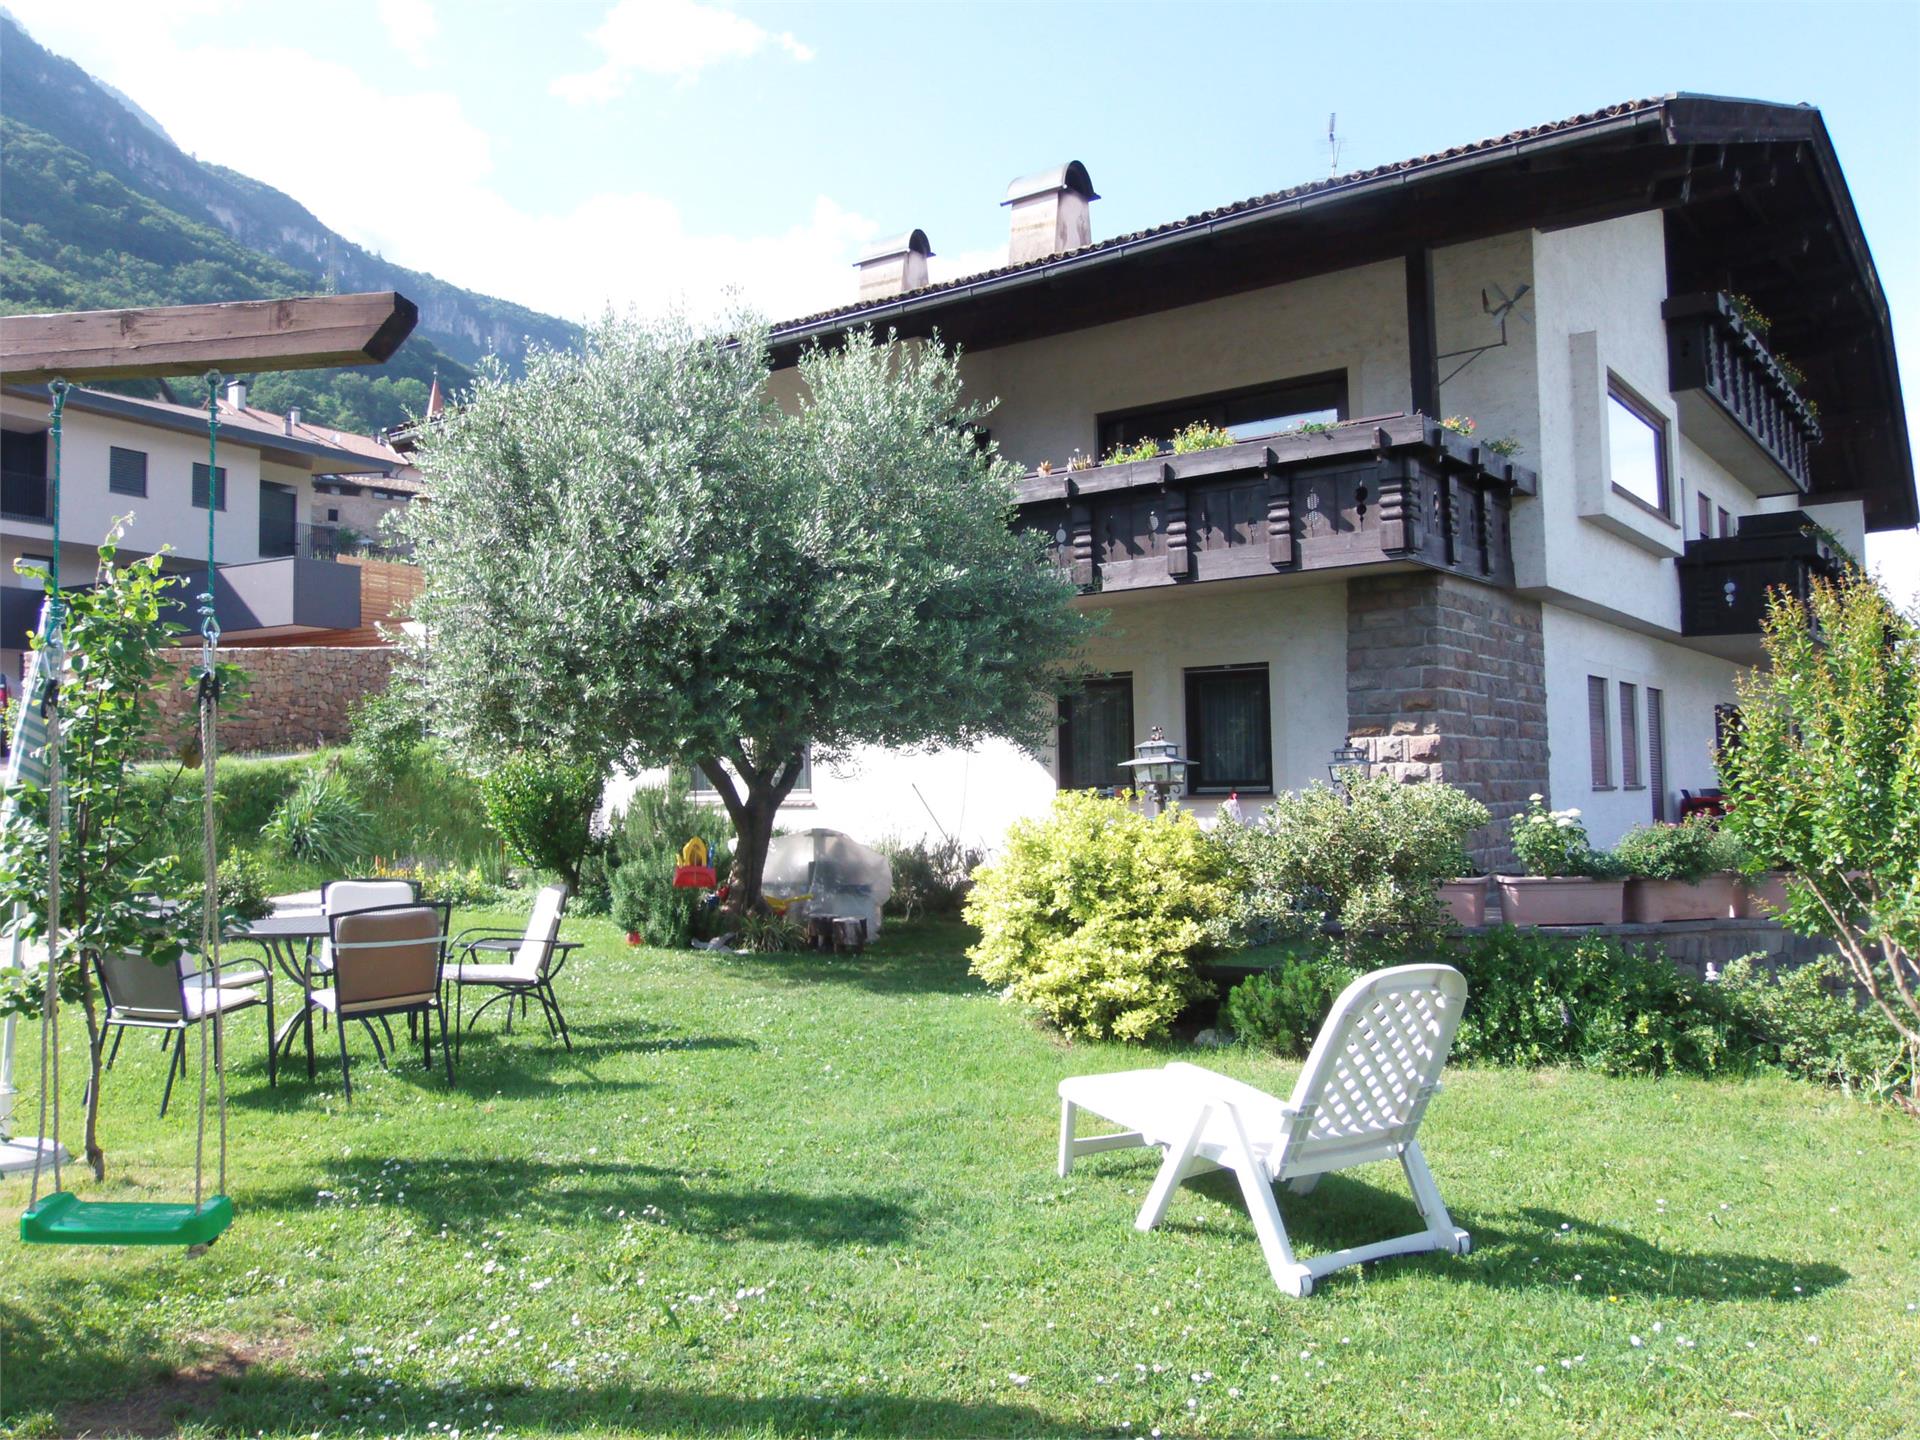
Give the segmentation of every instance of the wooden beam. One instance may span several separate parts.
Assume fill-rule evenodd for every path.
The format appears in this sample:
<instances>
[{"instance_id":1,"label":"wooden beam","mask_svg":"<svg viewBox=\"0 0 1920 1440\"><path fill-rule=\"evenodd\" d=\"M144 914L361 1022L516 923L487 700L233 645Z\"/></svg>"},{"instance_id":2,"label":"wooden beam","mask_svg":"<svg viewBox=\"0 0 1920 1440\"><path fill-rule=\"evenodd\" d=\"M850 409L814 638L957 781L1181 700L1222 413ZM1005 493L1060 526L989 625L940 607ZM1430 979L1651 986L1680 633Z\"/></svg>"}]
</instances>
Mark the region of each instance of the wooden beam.
<instances>
[{"instance_id":1,"label":"wooden beam","mask_svg":"<svg viewBox=\"0 0 1920 1440\"><path fill-rule=\"evenodd\" d=\"M1422 246L1409 251L1405 258L1411 404L1411 412L1437 418L1440 414L1440 383L1438 370L1432 249Z\"/></svg>"},{"instance_id":2,"label":"wooden beam","mask_svg":"<svg viewBox=\"0 0 1920 1440\"><path fill-rule=\"evenodd\" d=\"M306 369L379 363L388 359L411 332L419 316L415 305L395 291L217 304L0 317L0 376L10 383L42 383L61 377L77 382L201 374Z\"/></svg>"}]
</instances>

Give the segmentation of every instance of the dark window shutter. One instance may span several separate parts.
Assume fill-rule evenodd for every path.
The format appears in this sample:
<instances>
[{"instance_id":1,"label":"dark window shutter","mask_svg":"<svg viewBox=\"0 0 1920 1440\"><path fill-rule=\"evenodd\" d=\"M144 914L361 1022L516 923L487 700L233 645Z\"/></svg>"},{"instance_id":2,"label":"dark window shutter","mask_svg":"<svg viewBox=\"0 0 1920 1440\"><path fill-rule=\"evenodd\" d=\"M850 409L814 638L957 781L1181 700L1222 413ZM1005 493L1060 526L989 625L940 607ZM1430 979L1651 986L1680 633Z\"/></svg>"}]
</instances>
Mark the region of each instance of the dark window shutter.
<instances>
[{"instance_id":1,"label":"dark window shutter","mask_svg":"<svg viewBox=\"0 0 1920 1440\"><path fill-rule=\"evenodd\" d=\"M1621 743L1621 785L1626 788L1637 788L1641 784L1638 712L1638 690L1636 685L1622 681L1619 686L1619 719Z\"/></svg>"},{"instance_id":2,"label":"dark window shutter","mask_svg":"<svg viewBox=\"0 0 1920 1440\"><path fill-rule=\"evenodd\" d=\"M1607 683L1603 677L1588 676L1591 781L1592 789L1610 789L1610 749L1607 710Z\"/></svg>"},{"instance_id":3,"label":"dark window shutter","mask_svg":"<svg viewBox=\"0 0 1920 1440\"><path fill-rule=\"evenodd\" d=\"M209 494L211 490L213 509L226 510L226 466L221 466L211 473L212 485L209 484L210 476L209 467L203 462L195 462L193 466L192 491L191 502L194 508L209 508Z\"/></svg>"},{"instance_id":4,"label":"dark window shutter","mask_svg":"<svg viewBox=\"0 0 1920 1440\"><path fill-rule=\"evenodd\" d=\"M1696 494L1698 518L1699 538L1703 539L1712 538L1712 504L1707 494L1701 492Z\"/></svg>"},{"instance_id":5,"label":"dark window shutter","mask_svg":"<svg viewBox=\"0 0 1920 1440\"><path fill-rule=\"evenodd\" d=\"M147 452L115 446L110 449L109 478L109 490L114 493L139 497L147 496Z\"/></svg>"},{"instance_id":6,"label":"dark window shutter","mask_svg":"<svg viewBox=\"0 0 1920 1440\"><path fill-rule=\"evenodd\" d=\"M1652 793L1652 818L1656 821L1667 821L1666 779L1664 755L1663 693L1660 689L1649 687L1646 694L1648 782Z\"/></svg>"}]
</instances>

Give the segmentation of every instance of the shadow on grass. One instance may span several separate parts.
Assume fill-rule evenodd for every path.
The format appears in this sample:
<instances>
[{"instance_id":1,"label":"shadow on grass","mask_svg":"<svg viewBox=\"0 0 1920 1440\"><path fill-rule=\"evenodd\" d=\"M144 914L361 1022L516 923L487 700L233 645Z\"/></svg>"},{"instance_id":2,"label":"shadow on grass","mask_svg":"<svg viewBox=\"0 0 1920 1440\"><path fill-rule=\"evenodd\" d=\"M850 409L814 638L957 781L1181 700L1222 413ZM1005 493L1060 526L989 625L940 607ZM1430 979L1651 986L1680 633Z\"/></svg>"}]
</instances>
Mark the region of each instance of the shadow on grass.
<instances>
[{"instance_id":1,"label":"shadow on grass","mask_svg":"<svg viewBox=\"0 0 1920 1440\"><path fill-rule=\"evenodd\" d=\"M249 1187L240 1201L244 1210L307 1213L319 1207L405 1212L449 1233L490 1233L508 1224L564 1230L601 1229L611 1243L630 1222L713 1238L835 1247L853 1244L883 1246L905 1241L918 1223L913 1210L891 1200L865 1194L808 1194L788 1189L726 1187L721 1170L684 1170L602 1159L538 1159L506 1154L470 1158L356 1155L326 1162L313 1179L293 1185Z\"/></svg>"},{"instance_id":2,"label":"shadow on grass","mask_svg":"<svg viewBox=\"0 0 1920 1440\"><path fill-rule=\"evenodd\" d=\"M1044 1434L1053 1428L1041 1411L1024 1405L949 1401L867 1389L853 1396L709 1392L683 1387L563 1380L541 1385L420 1385L355 1371L326 1376L304 1372L296 1347L282 1343L256 1347L240 1341L172 1371L161 1361L157 1335L124 1336L104 1341L86 1327L49 1322L0 1305L0 1336L11 1363L0 1425L52 1411L56 1434L168 1435L190 1424L198 1434L247 1436L263 1430L338 1435L465 1430L484 1435L496 1424L507 1434L553 1434L605 1429L696 1435L806 1436L847 1433L991 1436ZM590 1353L596 1341L587 1332L578 1349Z\"/></svg>"},{"instance_id":3,"label":"shadow on grass","mask_svg":"<svg viewBox=\"0 0 1920 1440\"><path fill-rule=\"evenodd\" d=\"M965 950L977 934L971 927L952 921L889 922L878 940L860 955L837 955L810 951L722 956L737 968L764 983L789 986L839 984L879 994L984 994L984 983L969 973Z\"/></svg>"},{"instance_id":4,"label":"shadow on grass","mask_svg":"<svg viewBox=\"0 0 1920 1440\"><path fill-rule=\"evenodd\" d=\"M1474 1250L1464 1259L1435 1253L1388 1259L1385 1266L1422 1266L1437 1275L1505 1290L1574 1289L1582 1294L1652 1296L1712 1301L1805 1300L1851 1279L1850 1272L1826 1262L1799 1262L1727 1251L1693 1251L1667 1247L1620 1228L1537 1206L1491 1215L1468 1215L1449 1207L1455 1224L1472 1234ZM1418 1231L1425 1225L1410 1195L1340 1174L1329 1174L1307 1197L1276 1191L1292 1242L1310 1255ZM1220 1170L1191 1180L1183 1190L1246 1214L1236 1179ZM1178 1198L1167 1226L1193 1233L1212 1233L1177 1218ZM1319 1284L1338 1283L1339 1272Z\"/></svg>"}]
</instances>

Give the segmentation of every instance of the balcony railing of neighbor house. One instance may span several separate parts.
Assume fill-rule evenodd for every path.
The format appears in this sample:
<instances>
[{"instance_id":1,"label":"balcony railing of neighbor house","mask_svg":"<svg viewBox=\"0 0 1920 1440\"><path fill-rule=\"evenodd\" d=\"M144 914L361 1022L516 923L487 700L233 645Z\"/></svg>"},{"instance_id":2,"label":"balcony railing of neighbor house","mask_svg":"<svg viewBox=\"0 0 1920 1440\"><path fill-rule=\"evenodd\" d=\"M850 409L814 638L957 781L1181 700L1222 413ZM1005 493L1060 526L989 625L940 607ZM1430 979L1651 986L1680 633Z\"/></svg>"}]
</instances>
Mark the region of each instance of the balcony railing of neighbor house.
<instances>
[{"instance_id":1,"label":"balcony railing of neighbor house","mask_svg":"<svg viewBox=\"0 0 1920 1440\"><path fill-rule=\"evenodd\" d=\"M1724 292L1674 296L1663 303L1669 342L1669 383L1681 412L1681 424L1711 455L1762 495L1806 493L1810 490L1810 453L1822 436L1809 404L1790 383L1777 360Z\"/></svg>"},{"instance_id":2,"label":"balcony railing of neighbor house","mask_svg":"<svg viewBox=\"0 0 1920 1440\"><path fill-rule=\"evenodd\" d=\"M1782 589L1804 603L1809 597L1814 578L1832 576L1837 568L1832 551L1803 511L1795 511L1744 516L1736 536L1688 541L1684 557L1677 562L1681 592L1682 634L1692 637L1759 635L1771 592Z\"/></svg>"},{"instance_id":3,"label":"balcony railing of neighbor house","mask_svg":"<svg viewBox=\"0 0 1920 1440\"><path fill-rule=\"evenodd\" d=\"M11 470L0 471L0 518L13 521L47 523L50 519L50 480L43 474Z\"/></svg>"},{"instance_id":4,"label":"balcony railing of neighbor house","mask_svg":"<svg viewBox=\"0 0 1920 1440\"><path fill-rule=\"evenodd\" d=\"M1026 477L1017 485L1022 524L1046 534L1056 557L1083 591L1105 591L1382 564L1415 564L1505 586L1514 584L1510 526L1512 496L1535 493L1534 474L1422 415L1351 421L1321 432L1293 431L1208 450Z\"/></svg>"},{"instance_id":5,"label":"balcony railing of neighbor house","mask_svg":"<svg viewBox=\"0 0 1920 1440\"><path fill-rule=\"evenodd\" d=\"M382 538L341 525L317 525L263 520L260 525L259 544L262 558L298 557L328 560L349 557L395 560L411 559L411 547L392 544Z\"/></svg>"}]
</instances>

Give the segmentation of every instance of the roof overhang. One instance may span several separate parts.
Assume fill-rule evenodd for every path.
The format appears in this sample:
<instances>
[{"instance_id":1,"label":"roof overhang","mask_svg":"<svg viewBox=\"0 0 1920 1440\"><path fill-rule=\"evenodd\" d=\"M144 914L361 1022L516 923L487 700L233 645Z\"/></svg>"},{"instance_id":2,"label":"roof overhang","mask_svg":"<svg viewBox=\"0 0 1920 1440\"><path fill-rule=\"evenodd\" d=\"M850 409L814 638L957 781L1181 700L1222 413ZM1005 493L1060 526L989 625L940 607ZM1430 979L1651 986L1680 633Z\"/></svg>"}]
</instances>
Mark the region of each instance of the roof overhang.
<instances>
[{"instance_id":1,"label":"roof overhang","mask_svg":"<svg viewBox=\"0 0 1920 1440\"><path fill-rule=\"evenodd\" d=\"M1911 527L1920 513L1888 308L1824 121L1812 107L1682 94L1632 103L1436 154L1243 202L1076 251L778 325L770 332L775 367L792 366L807 346L867 325L980 350L1056 334L1521 229L1559 229L1656 209L1666 213L1673 290L1731 290L1752 297L1773 320L1772 342L1806 370L1828 439L1813 458L1814 499L1861 498L1870 529Z\"/></svg>"}]
</instances>

